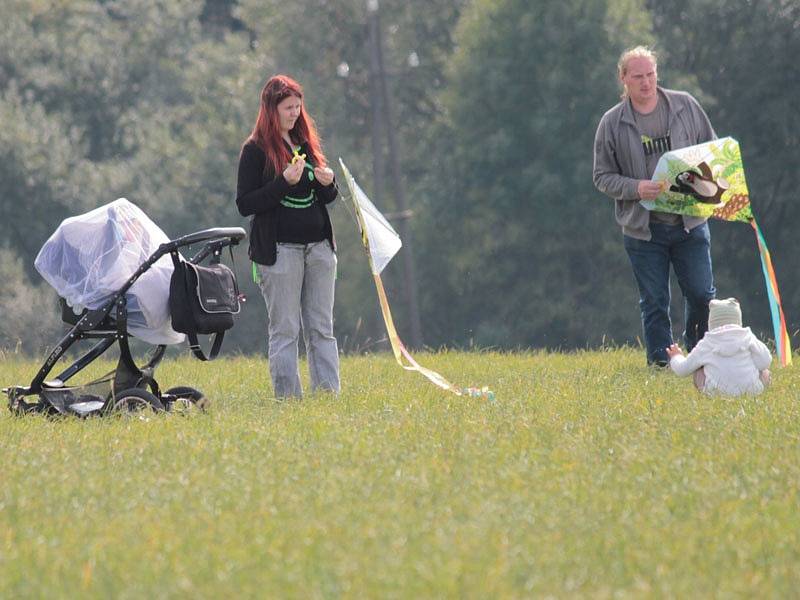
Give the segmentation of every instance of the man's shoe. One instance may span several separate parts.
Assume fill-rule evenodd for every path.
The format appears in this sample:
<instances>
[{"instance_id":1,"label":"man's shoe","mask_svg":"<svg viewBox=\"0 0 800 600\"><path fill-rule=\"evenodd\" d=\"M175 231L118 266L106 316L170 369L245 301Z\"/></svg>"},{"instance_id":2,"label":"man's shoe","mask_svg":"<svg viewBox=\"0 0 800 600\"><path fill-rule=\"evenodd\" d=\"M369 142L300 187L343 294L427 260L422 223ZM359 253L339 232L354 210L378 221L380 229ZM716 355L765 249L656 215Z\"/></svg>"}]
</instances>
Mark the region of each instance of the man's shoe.
<instances>
[{"instance_id":1,"label":"man's shoe","mask_svg":"<svg viewBox=\"0 0 800 600\"><path fill-rule=\"evenodd\" d=\"M664 369L668 367L669 366L669 362L665 360L657 360L653 361L648 361L648 366L651 367L659 369Z\"/></svg>"}]
</instances>

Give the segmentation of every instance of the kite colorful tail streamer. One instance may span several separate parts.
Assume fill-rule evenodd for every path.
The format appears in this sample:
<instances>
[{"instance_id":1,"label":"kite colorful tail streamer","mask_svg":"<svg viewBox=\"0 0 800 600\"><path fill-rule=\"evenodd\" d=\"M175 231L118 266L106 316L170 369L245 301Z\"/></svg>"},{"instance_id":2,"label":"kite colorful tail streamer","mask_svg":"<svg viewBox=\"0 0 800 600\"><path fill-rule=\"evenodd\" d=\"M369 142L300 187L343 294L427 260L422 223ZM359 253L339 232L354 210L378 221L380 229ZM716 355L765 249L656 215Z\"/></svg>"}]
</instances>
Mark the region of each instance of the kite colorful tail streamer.
<instances>
[{"instance_id":1,"label":"kite colorful tail streamer","mask_svg":"<svg viewBox=\"0 0 800 600\"><path fill-rule=\"evenodd\" d=\"M782 366L788 366L792 361L790 341L787 331L785 318L782 308L779 290L770 255L763 235L755 219L751 218L750 223L756 235L763 272L765 279L770 308L773 324L776 348L779 361Z\"/></svg>"},{"instance_id":2,"label":"kite colorful tail streamer","mask_svg":"<svg viewBox=\"0 0 800 600\"><path fill-rule=\"evenodd\" d=\"M416 371L420 373L433 383L442 389L452 392L459 396L464 395L472 397L482 397L493 402L495 394L487 387L478 388L474 387L460 388L451 383L441 375L434 371L421 366L406 349L395 328L385 291L379 274L373 274L376 287L379 298L379 302L390 342L394 355L399 365L406 370ZM403 359L409 363L404 365Z\"/></svg>"}]
</instances>

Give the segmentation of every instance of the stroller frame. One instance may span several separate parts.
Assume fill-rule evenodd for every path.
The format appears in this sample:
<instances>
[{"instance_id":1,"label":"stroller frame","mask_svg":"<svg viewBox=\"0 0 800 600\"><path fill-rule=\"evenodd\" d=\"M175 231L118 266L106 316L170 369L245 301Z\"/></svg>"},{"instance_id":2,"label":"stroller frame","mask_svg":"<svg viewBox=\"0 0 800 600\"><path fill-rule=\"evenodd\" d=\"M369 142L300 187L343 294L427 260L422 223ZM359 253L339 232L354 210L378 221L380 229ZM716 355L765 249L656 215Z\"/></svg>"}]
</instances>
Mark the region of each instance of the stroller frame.
<instances>
[{"instance_id":1,"label":"stroller frame","mask_svg":"<svg viewBox=\"0 0 800 600\"><path fill-rule=\"evenodd\" d=\"M15 414L37 413L85 416L119 411L132 412L144 409L153 410L170 410L177 405L194 405L203 409L208 402L202 393L188 386L175 387L162 392L153 372L165 354L167 345L157 345L146 363L140 367L136 365L128 343L126 293L139 277L165 255L181 248L200 243L205 245L188 261L196 265L211 255L211 264L219 263L222 249L236 245L247 236L243 228L235 227L206 229L160 245L156 250L102 306L76 316L61 297L62 318L73 326L54 347L29 385L3 388L8 397L10 411ZM111 347L115 342L119 344L119 361L114 371L94 381L75 386L66 385L68 381ZM46 380L47 376L72 345L85 339L98 339L94 346L53 379ZM86 388L111 382L111 392L104 397L80 392ZM30 396L38 396L36 400L29 402L24 399Z\"/></svg>"}]
</instances>

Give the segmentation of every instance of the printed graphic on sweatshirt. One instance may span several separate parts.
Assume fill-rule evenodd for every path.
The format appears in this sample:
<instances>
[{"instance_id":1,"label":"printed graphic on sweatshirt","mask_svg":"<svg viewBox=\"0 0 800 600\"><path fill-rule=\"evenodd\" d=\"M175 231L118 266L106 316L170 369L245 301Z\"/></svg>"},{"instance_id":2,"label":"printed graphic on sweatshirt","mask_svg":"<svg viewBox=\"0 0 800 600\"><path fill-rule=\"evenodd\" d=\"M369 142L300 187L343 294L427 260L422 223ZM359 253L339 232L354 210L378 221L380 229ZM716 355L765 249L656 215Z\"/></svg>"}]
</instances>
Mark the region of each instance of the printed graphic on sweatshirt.
<instances>
[{"instance_id":1,"label":"printed graphic on sweatshirt","mask_svg":"<svg viewBox=\"0 0 800 600\"><path fill-rule=\"evenodd\" d=\"M307 189L309 190L309 195L303 198L298 198L286 195L281 201L282 205L289 208L297 208L301 209L310 207L315 202L315 194L312 186L315 178L313 167L310 162L306 162L305 171L298 184L302 182L303 177L308 179Z\"/></svg>"},{"instance_id":2,"label":"printed graphic on sweatshirt","mask_svg":"<svg viewBox=\"0 0 800 600\"><path fill-rule=\"evenodd\" d=\"M671 143L670 134L668 131L663 137L652 138L646 135L641 135L641 139L645 155L650 156L658 154L662 154L671 150Z\"/></svg>"}]
</instances>

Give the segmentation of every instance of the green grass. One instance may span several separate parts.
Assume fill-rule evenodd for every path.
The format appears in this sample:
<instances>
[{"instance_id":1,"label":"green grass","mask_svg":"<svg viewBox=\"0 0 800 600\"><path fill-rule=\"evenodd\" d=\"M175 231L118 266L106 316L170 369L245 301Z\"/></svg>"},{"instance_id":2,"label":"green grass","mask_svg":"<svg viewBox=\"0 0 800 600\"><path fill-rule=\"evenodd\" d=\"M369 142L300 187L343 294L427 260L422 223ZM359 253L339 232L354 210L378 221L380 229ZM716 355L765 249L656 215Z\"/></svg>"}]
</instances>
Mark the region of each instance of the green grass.
<instances>
[{"instance_id":1,"label":"green grass","mask_svg":"<svg viewBox=\"0 0 800 600\"><path fill-rule=\"evenodd\" d=\"M644 368L641 351L619 350L566 354L443 353L416 357L460 385L488 385L496 392L496 401L458 397L435 388L417 374L403 372L388 355L343 358L343 392L338 399L323 394L280 404L271 399L264 360L239 357L204 364L190 359L166 360L157 373L164 386L187 384L202 388L214 402L210 415L157 415L144 420L16 418L0 412L0 597L68 598L253 597L325 598L430 597L790 597L800 589L800 429L797 367L774 371L773 386L759 398L704 398L694 391L690 379ZM0 364L0 385L27 383L40 365L5 356Z\"/></svg>"}]
</instances>

